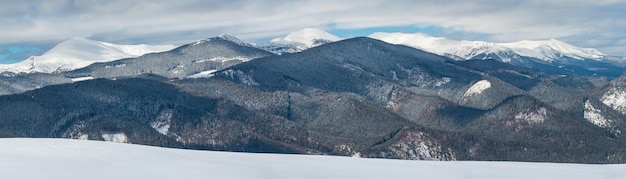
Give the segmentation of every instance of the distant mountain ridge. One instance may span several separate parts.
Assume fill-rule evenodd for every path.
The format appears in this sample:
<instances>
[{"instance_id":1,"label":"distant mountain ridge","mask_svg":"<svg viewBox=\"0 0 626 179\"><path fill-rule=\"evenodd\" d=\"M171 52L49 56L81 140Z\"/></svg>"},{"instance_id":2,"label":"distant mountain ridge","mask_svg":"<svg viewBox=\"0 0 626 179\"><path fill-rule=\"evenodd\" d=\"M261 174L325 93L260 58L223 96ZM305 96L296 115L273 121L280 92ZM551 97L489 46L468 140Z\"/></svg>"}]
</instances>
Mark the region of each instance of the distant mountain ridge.
<instances>
[{"instance_id":1,"label":"distant mountain ridge","mask_svg":"<svg viewBox=\"0 0 626 179\"><path fill-rule=\"evenodd\" d=\"M495 43L479 41L460 41L448 39L440 37L435 37L421 33L415 33L411 34L403 33L385 33L380 32L369 35L369 37L382 40L389 43L396 44L402 44L452 58L458 60L483 59L491 59L524 67L534 68L544 71L555 72L565 74L574 74L588 76L595 75L617 77L626 69L626 61L620 58L607 55L595 49L589 48L580 48L555 39L540 41L532 41L528 40L506 43Z\"/></svg>"},{"instance_id":2,"label":"distant mountain ridge","mask_svg":"<svg viewBox=\"0 0 626 179\"><path fill-rule=\"evenodd\" d=\"M554 72L583 74L590 75L609 75L613 77L619 76L621 71L626 69L626 57L613 57L591 48L581 48L553 39L541 41L531 41L527 40L507 43L495 43L479 41L460 41L448 39L441 37L435 37L421 33L391 33L377 32L367 36L372 38L382 40L389 43L406 45L458 60L481 59L492 59L520 66L541 69ZM35 56L16 64L0 65L0 71L15 73L27 72L53 73L81 68L96 62L106 62L124 58L135 57L148 53L166 51L175 47L170 45L155 46L143 45L120 45L80 38L75 38L63 42L41 56ZM262 44L254 44L245 42L229 34L219 35L223 38L245 46L254 46L277 54L294 53L323 44L343 39L320 29L306 28L291 33L281 38L276 38Z\"/></svg>"},{"instance_id":3,"label":"distant mountain ridge","mask_svg":"<svg viewBox=\"0 0 626 179\"><path fill-rule=\"evenodd\" d=\"M444 56L455 57L458 59L490 59L489 56L478 58L482 54L500 54L500 57L503 62L510 62L516 55L533 58L549 62L561 59L565 57L580 60L585 60L612 61L617 62L626 61L624 57L612 57L592 48L581 48L555 39L543 40L524 40L515 42L501 43L497 43L481 41L453 40L442 37L436 37L421 33L404 33L396 32L392 33L382 32L376 32L368 35L368 37L385 41L389 43L406 45ZM260 47L269 46L273 44L286 45L293 45L299 51L319 45L317 42L333 42L343 39L320 29L310 28L306 28L301 30L293 32L282 38L276 38L271 40L265 44L261 44Z\"/></svg>"},{"instance_id":4,"label":"distant mountain ridge","mask_svg":"<svg viewBox=\"0 0 626 179\"><path fill-rule=\"evenodd\" d=\"M479 55L483 53L502 53L513 52L521 56L531 57L550 62L563 57L567 57L580 60L588 59L599 60L603 60L609 56L595 49L576 47L570 44L554 39L542 41L535 41L525 40L516 42L504 43L495 43L479 41L460 41L448 39L440 37L435 37L421 33L408 34L406 33L388 33L376 32L368 36L370 37L382 40L389 43L407 45L442 55L454 55L466 59L474 59ZM501 56L502 61L509 62L511 57Z\"/></svg>"}]
</instances>

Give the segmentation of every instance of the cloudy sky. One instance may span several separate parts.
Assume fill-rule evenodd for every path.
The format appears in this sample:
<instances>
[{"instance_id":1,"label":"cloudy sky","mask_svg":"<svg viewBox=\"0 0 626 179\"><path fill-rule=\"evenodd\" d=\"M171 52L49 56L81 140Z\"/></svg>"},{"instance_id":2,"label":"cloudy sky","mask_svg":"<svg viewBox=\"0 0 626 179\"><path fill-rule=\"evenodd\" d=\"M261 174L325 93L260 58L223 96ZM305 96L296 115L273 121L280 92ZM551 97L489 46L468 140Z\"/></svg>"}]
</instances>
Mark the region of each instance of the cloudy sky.
<instances>
[{"instance_id":1,"label":"cloudy sky","mask_svg":"<svg viewBox=\"0 0 626 179\"><path fill-rule=\"evenodd\" d=\"M83 37L115 43L130 44L144 43L153 44L180 44L225 33L229 33L248 41L257 43L307 27L320 28L344 37L364 36L376 31L396 32L419 32L461 40L478 40L498 42L508 42L526 39L531 40L557 39L582 47L596 48L607 54L626 57L626 0L401 0L388 1L380 0L361 0L357 1L337 0L227 0L25 0L0 0L0 61L20 60L32 54L42 53L59 41L74 37Z\"/></svg>"}]
</instances>

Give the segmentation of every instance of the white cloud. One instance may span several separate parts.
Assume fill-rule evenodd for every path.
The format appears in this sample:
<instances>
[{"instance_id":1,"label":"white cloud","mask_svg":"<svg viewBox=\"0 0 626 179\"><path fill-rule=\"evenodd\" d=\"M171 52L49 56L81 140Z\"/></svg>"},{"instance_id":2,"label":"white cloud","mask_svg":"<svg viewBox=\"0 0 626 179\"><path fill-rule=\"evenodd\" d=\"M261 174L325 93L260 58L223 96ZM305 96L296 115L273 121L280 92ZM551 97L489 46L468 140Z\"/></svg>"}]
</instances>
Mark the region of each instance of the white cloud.
<instances>
[{"instance_id":1,"label":"white cloud","mask_svg":"<svg viewBox=\"0 0 626 179\"><path fill-rule=\"evenodd\" d=\"M626 50L617 50L618 42L626 39L626 14L626 1L608 0L587 1L581 0L555 0L551 1L535 0L520 1L516 0L479 0L475 1L455 0L443 1L439 0L423 1L404 0L388 1L377 0L345 1L324 0L308 1L268 0L232 0L228 1L210 0L179 0L175 1L157 0L137 0L133 1L119 0L44 0L22 1L0 0L0 43L9 43L29 41L62 39L80 36L115 42L130 41L153 43L168 41L190 41L226 33L230 33L247 40L276 37L306 27L327 27L332 23L334 28L353 29L386 26L435 26L462 32L449 35L470 40L503 41L512 41L524 39L538 39L557 38L582 46L609 49L615 53L626 54ZM613 44L597 44L593 39L605 39Z\"/></svg>"}]
</instances>

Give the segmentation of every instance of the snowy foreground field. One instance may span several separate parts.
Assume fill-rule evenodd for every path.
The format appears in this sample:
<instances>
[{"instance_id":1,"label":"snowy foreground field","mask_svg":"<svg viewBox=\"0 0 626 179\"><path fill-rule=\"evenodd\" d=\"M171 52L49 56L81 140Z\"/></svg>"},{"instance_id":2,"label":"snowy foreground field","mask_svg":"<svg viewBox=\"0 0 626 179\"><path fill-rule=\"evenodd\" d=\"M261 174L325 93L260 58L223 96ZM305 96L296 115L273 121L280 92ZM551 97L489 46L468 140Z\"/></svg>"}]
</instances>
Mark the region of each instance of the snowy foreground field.
<instances>
[{"instance_id":1,"label":"snowy foreground field","mask_svg":"<svg viewBox=\"0 0 626 179\"><path fill-rule=\"evenodd\" d=\"M58 139L0 139L0 178L157 178L239 178L248 179L261 178L265 179L334 178L346 179L351 178L387 178L391 179L412 178L447 179L478 178L482 179L547 178L585 179L610 178L626 178L626 165L595 165L506 162L454 162L410 161L323 156L239 153L183 150L104 142Z\"/></svg>"}]
</instances>

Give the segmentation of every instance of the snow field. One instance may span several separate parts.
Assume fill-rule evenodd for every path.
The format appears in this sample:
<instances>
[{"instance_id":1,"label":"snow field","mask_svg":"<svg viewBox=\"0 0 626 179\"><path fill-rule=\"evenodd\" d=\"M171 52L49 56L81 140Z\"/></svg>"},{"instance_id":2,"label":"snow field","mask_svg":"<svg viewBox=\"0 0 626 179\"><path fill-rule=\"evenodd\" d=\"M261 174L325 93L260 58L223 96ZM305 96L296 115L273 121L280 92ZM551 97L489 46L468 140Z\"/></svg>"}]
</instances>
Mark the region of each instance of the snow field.
<instances>
[{"instance_id":1,"label":"snow field","mask_svg":"<svg viewBox=\"0 0 626 179\"><path fill-rule=\"evenodd\" d=\"M0 139L0 175L4 178L177 178L244 178L248 179L261 178L285 179L306 178L392 178L396 179L413 178L448 179L471 178L491 179L554 178L581 179L598 178L623 178L626 165L596 165L510 162L477 162L473 161L457 162L415 161L324 156L275 154L260 154L202 151L164 148L106 142L63 139Z\"/></svg>"}]
</instances>

